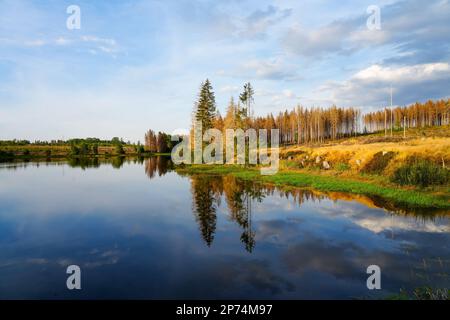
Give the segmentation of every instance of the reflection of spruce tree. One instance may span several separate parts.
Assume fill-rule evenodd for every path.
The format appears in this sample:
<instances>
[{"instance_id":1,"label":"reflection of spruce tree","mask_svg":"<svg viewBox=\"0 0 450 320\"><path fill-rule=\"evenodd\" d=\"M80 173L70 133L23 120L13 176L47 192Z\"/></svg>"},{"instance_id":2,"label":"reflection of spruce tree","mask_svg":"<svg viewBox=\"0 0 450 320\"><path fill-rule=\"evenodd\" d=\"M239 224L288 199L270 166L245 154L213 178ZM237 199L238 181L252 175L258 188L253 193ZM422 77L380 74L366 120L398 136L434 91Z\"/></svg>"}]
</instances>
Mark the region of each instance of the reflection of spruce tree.
<instances>
[{"instance_id":1,"label":"reflection of spruce tree","mask_svg":"<svg viewBox=\"0 0 450 320\"><path fill-rule=\"evenodd\" d=\"M246 202L245 200L246 205L244 213L245 221L246 222L242 225L244 229L242 234L241 236L241 240L245 245L246 249L248 252L252 252L255 245L255 234L252 229L252 210L251 212L252 207L251 198L249 193L245 193Z\"/></svg>"},{"instance_id":2,"label":"reflection of spruce tree","mask_svg":"<svg viewBox=\"0 0 450 320\"><path fill-rule=\"evenodd\" d=\"M192 178L193 210L199 225L202 236L208 246L211 246L213 241L216 228L217 217L216 212L216 205L218 205L218 200L212 187L211 182L209 177L196 176Z\"/></svg>"}]
</instances>

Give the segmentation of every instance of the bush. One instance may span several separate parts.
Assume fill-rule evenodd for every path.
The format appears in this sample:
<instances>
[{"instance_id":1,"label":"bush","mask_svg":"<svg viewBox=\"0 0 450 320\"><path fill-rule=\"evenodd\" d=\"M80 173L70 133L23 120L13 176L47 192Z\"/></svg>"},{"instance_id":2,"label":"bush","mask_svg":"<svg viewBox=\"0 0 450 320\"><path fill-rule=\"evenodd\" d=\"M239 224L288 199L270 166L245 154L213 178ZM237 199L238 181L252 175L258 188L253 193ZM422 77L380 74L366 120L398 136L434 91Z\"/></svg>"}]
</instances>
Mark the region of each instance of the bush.
<instances>
[{"instance_id":1,"label":"bush","mask_svg":"<svg viewBox=\"0 0 450 320\"><path fill-rule=\"evenodd\" d=\"M362 171L362 172L370 174L381 174L383 171L387 166L391 160L395 157L395 153L393 152L387 152L385 153L381 152L377 152L373 157L365 166Z\"/></svg>"},{"instance_id":2,"label":"bush","mask_svg":"<svg viewBox=\"0 0 450 320\"><path fill-rule=\"evenodd\" d=\"M395 171L392 177L392 181L401 185L412 185L416 186L425 187L433 185L441 185L448 184L450 176L450 171L447 169L435 164L435 163L425 160L416 160L412 162L410 161Z\"/></svg>"},{"instance_id":3,"label":"bush","mask_svg":"<svg viewBox=\"0 0 450 320\"><path fill-rule=\"evenodd\" d=\"M125 152L122 145L121 144L117 144L115 147L116 154L117 154L121 155L125 153Z\"/></svg>"},{"instance_id":4,"label":"bush","mask_svg":"<svg viewBox=\"0 0 450 320\"><path fill-rule=\"evenodd\" d=\"M347 171L351 168L350 167L348 164L344 163L337 163L335 167L336 170L341 172L346 171Z\"/></svg>"},{"instance_id":5,"label":"bush","mask_svg":"<svg viewBox=\"0 0 450 320\"><path fill-rule=\"evenodd\" d=\"M0 150L0 158L13 158L14 156L14 154L10 152Z\"/></svg>"},{"instance_id":6,"label":"bush","mask_svg":"<svg viewBox=\"0 0 450 320\"><path fill-rule=\"evenodd\" d=\"M298 169L302 167L301 163L295 161L291 161L285 160L284 162L283 160L284 167L290 169Z\"/></svg>"},{"instance_id":7,"label":"bush","mask_svg":"<svg viewBox=\"0 0 450 320\"><path fill-rule=\"evenodd\" d=\"M71 150L70 151L71 155L78 155L80 154L80 150L76 145L72 144L71 146Z\"/></svg>"},{"instance_id":8,"label":"bush","mask_svg":"<svg viewBox=\"0 0 450 320\"><path fill-rule=\"evenodd\" d=\"M94 155L98 155L98 144L93 144L92 147L92 152Z\"/></svg>"},{"instance_id":9,"label":"bush","mask_svg":"<svg viewBox=\"0 0 450 320\"><path fill-rule=\"evenodd\" d=\"M82 143L80 146L79 151L80 149L80 153L81 155L85 155L89 154L89 147L86 143Z\"/></svg>"}]
</instances>

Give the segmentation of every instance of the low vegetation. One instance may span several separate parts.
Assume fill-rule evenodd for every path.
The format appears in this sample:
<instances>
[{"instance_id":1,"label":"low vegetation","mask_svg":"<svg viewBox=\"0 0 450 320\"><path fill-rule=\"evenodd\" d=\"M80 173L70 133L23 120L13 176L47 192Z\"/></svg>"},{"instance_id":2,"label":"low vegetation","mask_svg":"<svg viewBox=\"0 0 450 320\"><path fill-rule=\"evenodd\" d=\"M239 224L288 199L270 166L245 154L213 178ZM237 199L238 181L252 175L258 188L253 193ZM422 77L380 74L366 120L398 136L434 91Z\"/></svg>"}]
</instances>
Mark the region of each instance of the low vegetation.
<instances>
[{"instance_id":1,"label":"low vegetation","mask_svg":"<svg viewBox=\"0 0 450 320\"><path fill-rule=\"evenodd\" d=\"M399 294L392 295L387 297L387 300L450 300L450 289L445 289L426 287L420 287L415 289L411 292L405 290L401 290Z\"/></svg>"},{"instance_id":2,"label":"low vegetation","mask_svg":"<svg viewBox=\"0 0 450 320\"><path fill-rule=\"evenodd\" d=\"M449 170L429 161L421 159L416 159L414 158L403 165L395 171L392 177L392 181L401 185L409 185L416 186L425 187L448 184L450 180L450 170Z\"/></svg>"}]
</instances>

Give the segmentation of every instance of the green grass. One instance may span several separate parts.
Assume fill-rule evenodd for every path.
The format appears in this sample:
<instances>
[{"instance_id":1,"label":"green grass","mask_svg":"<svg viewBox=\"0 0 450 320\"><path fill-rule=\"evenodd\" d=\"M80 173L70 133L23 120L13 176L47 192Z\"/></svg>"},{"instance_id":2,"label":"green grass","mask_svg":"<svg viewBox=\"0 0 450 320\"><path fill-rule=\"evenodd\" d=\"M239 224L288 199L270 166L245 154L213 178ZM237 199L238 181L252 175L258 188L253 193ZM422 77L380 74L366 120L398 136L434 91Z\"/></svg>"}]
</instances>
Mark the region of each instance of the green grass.
<instances>
[{"instance_id":1,"label":"green grass","mask_svg":"<svg viewBox=\"0 0 450 320\"><path fill-rule=\"evenodd\" d=\"M192 165L178 167L176 172L188 174L231 174L240 179L264 182L273 184L277 186L290 186L302 188L311 188L319 191L330 192L341 192L364 195L371 197L379 197L395 204L401 205L410 208L421 208L450 209L450 200L448 196L438 195L433 194L424 190L410 190L393 186L384 186L371 182L360 181L341 177L319 175L309 172L285 171L281 171L274 175L268 176L264 176L260 175L259 169L252 167L243 167L232 165L225 165L221 166L213 165Z\"/></svg>"}]
</instances>

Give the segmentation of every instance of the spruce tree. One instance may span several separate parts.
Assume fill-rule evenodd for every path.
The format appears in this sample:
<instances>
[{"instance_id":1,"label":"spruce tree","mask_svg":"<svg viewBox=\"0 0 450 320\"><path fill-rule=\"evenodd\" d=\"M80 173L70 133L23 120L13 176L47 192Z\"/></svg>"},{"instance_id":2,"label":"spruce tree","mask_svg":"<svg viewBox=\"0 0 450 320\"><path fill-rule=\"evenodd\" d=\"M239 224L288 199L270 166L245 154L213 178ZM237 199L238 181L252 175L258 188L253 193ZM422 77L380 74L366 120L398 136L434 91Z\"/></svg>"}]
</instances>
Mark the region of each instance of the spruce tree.
<instances>
[{"instance_id":1,"label":"spruce tree","mask_svg":"<svg viewBox=\"0 0 450 320\"><path fill-rule=\"evenodd\" d=\"M196 103L195 118L196 121L201 121L202 125L203 131L209 129L213 127L216 111L216 106L215 97L212 86L208 78L206 81L202 83L198 99Z\"/></svg>"},{"instance_id":2,"label":"spruce tree","mask_svg":"<svg viewBox=\"0 0 450 320\"><path fill-rule=\"evenodd\" d=\"M244 84L244 90L240 95L240 100L243 104L245 106L244 113L248 118L252 117L251 109L251 105L254 101L254 91L249 81L248 83Z\"/></svg>"}]
</instances>

